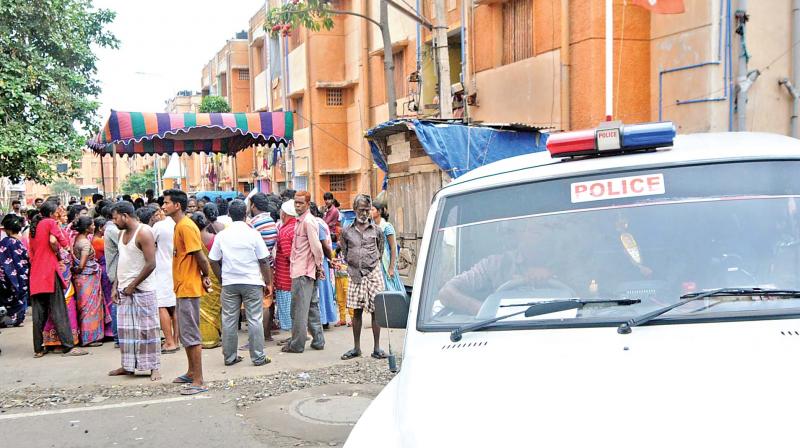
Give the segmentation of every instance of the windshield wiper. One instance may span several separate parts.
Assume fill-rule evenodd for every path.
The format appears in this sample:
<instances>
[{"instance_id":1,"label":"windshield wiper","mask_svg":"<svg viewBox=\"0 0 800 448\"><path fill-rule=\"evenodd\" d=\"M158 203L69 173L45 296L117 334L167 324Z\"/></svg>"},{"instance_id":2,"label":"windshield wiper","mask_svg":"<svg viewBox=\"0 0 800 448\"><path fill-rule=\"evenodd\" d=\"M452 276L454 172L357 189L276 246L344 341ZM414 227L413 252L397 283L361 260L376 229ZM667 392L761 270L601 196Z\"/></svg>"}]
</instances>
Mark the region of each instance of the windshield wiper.
<instances>
[{"instance_id":1,"label":"windshield wiper","mask_svg":"<svg viewBox=\"0 0 800 448\"><path fill-rule=\"evenodd\" d=\"M617 303L621 305L629 305L641 302L637 299L579 299L567 299L544 302L537 302L520 304L502 305L500 307L525 306L529 307L525 310L462 326L451 331L450 339L453 343L460 341L464 333L475 331L486 327L498 321L523 314L527 317L531 317L579 308L587 304L606 303Z\"/></svg>"},{"instance_id":2,"label":"windshield wiper","mask_svg":"<svg viewBox=\"0 0 800 448\"><path fill-rule=\"evenodd\" d=\"M620 325L616 331L620 334L630 334L632 327L642 325L676 308L695 301L715 296L748 296L752 295L767 296L800 297L800 290L780 289L767 289L754 287L756 288L722 288L714 289L698 293L691 293L680 296L681 301L655 310L651 312L638 317L635 317Z\"/></svg>"}]
</instances>

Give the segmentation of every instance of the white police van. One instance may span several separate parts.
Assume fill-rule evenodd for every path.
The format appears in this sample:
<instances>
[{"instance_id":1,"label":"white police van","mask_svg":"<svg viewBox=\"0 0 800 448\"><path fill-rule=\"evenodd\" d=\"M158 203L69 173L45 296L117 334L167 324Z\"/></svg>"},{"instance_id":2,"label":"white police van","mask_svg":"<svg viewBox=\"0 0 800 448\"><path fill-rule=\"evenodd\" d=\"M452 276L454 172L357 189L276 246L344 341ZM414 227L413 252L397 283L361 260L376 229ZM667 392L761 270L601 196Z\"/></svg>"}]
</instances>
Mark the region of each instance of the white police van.
<instances>
[{"instance_id":1,"label":"white police van","mask_svg":"<svg viewBox=\"0 0 800 448\"><path fill-rule=\"evenodd\" d=\"M676 136L672 123L650 123L550 135L547 152L516 157L482 167L457 179L436 195L429 214L411 302L384 292L388 326L407 328L403 367L360 418L346 443L346 447L555 446L789 446L797 443L796 410L800 396L800 141L783 136L751 133L716 133Z\"/></svg>"}]
</instances>

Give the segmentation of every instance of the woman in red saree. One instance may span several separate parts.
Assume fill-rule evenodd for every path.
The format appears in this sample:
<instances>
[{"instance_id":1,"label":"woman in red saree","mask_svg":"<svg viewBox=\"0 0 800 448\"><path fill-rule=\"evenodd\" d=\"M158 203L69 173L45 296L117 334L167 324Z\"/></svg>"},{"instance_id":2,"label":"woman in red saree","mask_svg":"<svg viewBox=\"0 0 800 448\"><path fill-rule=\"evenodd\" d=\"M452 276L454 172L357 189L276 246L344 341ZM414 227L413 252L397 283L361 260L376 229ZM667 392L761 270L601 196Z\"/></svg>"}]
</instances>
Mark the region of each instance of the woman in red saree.
<instances>
[{"instance_id":1,"label":"woman in red saree","mask_svg":"<svg viewBox=\"0 0 800 448\"><path fill-rule=\"evenodd\" d=\"M40 208L40 214L32 220L30 235L30 260L31 264L30 283L31 304L34 329L34 345L35 357L40 357L47 353L44 345L62 345L65 355L83 355L87 352L74 348L78 341L77 322L70 317L68 310L68 298L65 299L65 288L71 287L71 283L63 281L61 274L64 270L69 271L69 266L63 261L70 259L62 250L69 246L69 241L60 228L55 218L61 218L56 209L62 210L56 201L45 201Z\"/></svg>"}]
</instances>

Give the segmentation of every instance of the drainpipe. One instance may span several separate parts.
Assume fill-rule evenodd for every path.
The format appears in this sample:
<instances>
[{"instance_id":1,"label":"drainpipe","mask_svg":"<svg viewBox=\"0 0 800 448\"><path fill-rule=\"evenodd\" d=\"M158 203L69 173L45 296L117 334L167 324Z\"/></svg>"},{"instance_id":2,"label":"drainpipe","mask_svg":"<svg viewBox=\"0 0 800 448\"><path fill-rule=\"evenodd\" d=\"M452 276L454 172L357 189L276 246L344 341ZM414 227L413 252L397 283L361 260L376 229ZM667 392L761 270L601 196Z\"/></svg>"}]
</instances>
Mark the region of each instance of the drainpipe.
<instances>
[{"instance_id":1,"label":"drainpipe","mask_svg":"<svg viewBox=\"0 0 800 448\"><path fill-rule=\"evenodd\" d=\"M308 191L311 192L313 198L317 198L316 191L317 184L314 170L314 159L315 153L314 140L313 136L314 132L313 109L314 109L311 99L312 95L311 86L310 66L312 61L310 51L310 42L311 34L309 30L304 28L305 38L304 47L305 45L306 84L305 88L306 94L303 103L307 106L308 112L309 144L309 156L307 159L308 183Z\"/></svg>"},{"instance_id":2,"label":"drainpipe","mask_svg":"<svg viewBox=\"0 0 800 448\"><path fill-rule=\"evenodd\" d=\"M740 45L740 49L738 58L737 81L737 96L736 100L737 110L737 131L746 131L746 112L748 91L760 74L758 70L748 72L747 64L749 59L746 44L746 24L749 19L747 12L747 0L737 0L737 9L735 15L738 24L735 32L739 35Z\"/></svg>"},{"instance_id":3,"label":"drainpipe","mask_svg":"<svg viewBox=\"0 0 800 448\"><path fill-rule=\"evenodd\" d=\"M463 120L468 123L469 119L468 97L470 93L471 89L468 88L469 84L468 59L468 53L467 49L468 43L468 36L469 28L467 25L468 10L471 12L472 2L471 0L462 0L461 17L461 80L463 91Z\"/></svg>"},{"instance_id":4,"label":"drainpipe","mask_svg":"<svg viewBox=\"0 0 800 448\"><path fill-rule=\"evenodd\" d=\"M417 22L416 27L416 69L418 77L421 80L418 84L418 89L419 101L417 113L419 114L422 109L422 102L423 80L421 71L422 43L421 24ZM416 11L417 15L421 15L421 0L416 0Z\"/></svg>"},{"instance_id":5,"label":"drainpipe","mask_svg":"<svg viewBox=\"0 0 800 448\"><path fill-rule=\"evenodd\" d=\"M569 15L569 0L561 0L561 38L560 49L561 71L560 87L561 109L561 129L565 131L570 129L570 38Z\"/></svg>"},{"instance_id":6,"label":"drainpipe","mask_svg":"<svg viewBox=\"0 0 800 448\"><path fill-rule=\"evenodd\" d=\"M279 39L279 49L281 53L281 67L282 83L281 81L282 107L282 111L291 111L288 102L289 76L288 69L288 38L281 36ZM294 161L294 152L293 143L291 143L286 146L283 157L289 157L291 160L292 171L286 170L286 181L287 189L293 189L293 180L295 168Z\"/></svg>"},{"instance_id":7,"label":"drainpipe","mask_svg":"<svg viewBox=\"0 0 800 448\"><path fill-rule=\"evenodd\" d=\"M796 86L800 86L800 47L796 44L800 38L800 0L792 0L792 16L791 41L792 45L791 52L792 56L791 82L788 78L784 78L779 81L779 85L786 87L792 98L791 131L791 136L795 138L800 137L800 132L798 120L798 116L800 113L800 92Z\"/></svg>"}]
</instances>

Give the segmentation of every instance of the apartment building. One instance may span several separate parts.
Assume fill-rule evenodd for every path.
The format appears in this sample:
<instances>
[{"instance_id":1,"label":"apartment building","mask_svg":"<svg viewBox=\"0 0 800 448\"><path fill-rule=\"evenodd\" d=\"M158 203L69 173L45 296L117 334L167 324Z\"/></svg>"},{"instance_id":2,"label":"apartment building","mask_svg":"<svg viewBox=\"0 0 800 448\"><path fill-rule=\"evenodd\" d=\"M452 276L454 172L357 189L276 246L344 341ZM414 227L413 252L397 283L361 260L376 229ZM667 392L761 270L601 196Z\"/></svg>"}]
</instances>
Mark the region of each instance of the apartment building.
<instances>
[{"instance_id":1,"label":"apartment building","mask_svg":"<svg viewBox=\"0 0 800 448\"><path fill-rule=\"evenodd\" d=\"M626 122L673 120L681 132L752 130L789 134L792 96L778 81L791 75L791 3L772 0L749 2L744 47L736 30L740 25L733 0L685 0L683 14L657 14L628 1L614 0L613 89L613 116ZM561 130L592 127L605 118L605 0L478 0L474 2L446 0L452 84L459 82L468 90L465 114L470 121L523 123ZM423 28L421 50L422 112L435 114L435 75L430 59L431 35ZM747 106L736 105L738 61L746 47L749 71L760 70L748 92ZM422 0L424 15L435 21L434 0ZM740 112L746 116L742 130L737 124Z\"/></svg>"},{"instance_id":2,"label":"apartment building","mask_svg":"<svg viewBox=\"0 0 800 448\"><path fill-rule=\"evenodd\" d=\"M295 131L293 144L288 148L259 148L255 158L260 190L308 189L318 202L326 191L332 191L343 204L349 204L357 193L374 191L377 184L368 145L362 136L369 127L388 115L382 91L373 91L374 85L383 83L382 50L378 28L363 19L352 15L334 16L335 25L331 30L311 31L304 28L294 29L289 37L273 37L263 31L265 9L261 9L250 19L250 35L251 101L254 110L290 110L294 112ZM392 39L396 46L394 57L401 57L409 67L413 59L413 41L416 30L414 22L399 13L391 11ZM332 8L377 17L379 4L377 0L362 1L338 0L332 2ZM409 70L402 66L397 72L404 82ZM371 73L373 60L380 60L377 75ZM272 1L269 7L276 7L280 3Z\"/></svg>"},{"instance_id":3,"label":"apartment building","mask_svg":"<svg viewBox=\"0 0 800 448\"><path fill-rule=\"evenodd\" d=\"M273 109L269 96L270 92L270 71L269 48L271 42L278 42L269 38L264 29L265 17L265 8L261 8L250 18L248 32L249 39L248 46L248 62L250 70L250 112L262 112L279 109ZM251 155L253 167L253 178L254 188L262 192L269 192L273 191L269 165L271 151L268 147L259 145L255 147ZM280 68L279 59L272 67ZM278 49L273 52L278 55ZM246 157L243 153L242 158Z\"/></svg>"},{"instance_id":4,"label":"apartment building","mask_svg":"<svg viewBox=\"0 0 800 448\"><path fill-rule=\"evenodd\" d=\"M622 0L614 0L613 117L628 122L673 120L681 132L736 130L739 113L746 114L744 129L789 134L792 97L779 81L790 76L790 5L778 0L750 3L746 40L750 70L759 70L745 106L735 104L737 65L742 46L736 30L739 25L731 0L684 0L684 14L662 15ZM451 90L455 117L470 123L514 123L557 130L593 127L605 119L605 0L445 0ZM377 181L363 134L366 130L386 121L389 116L384 85L383 50L379 28L357 16L337 15L333 29L314 32L303 28L293 30L290 37L271 37L263 31L264 12L261 8L249 22L250 102L255 110L291 110L295 112L295 139L293 147L275 154L267 147L255 152L256 177L274 189L307 188L317 197L330 189L349 199L358 191L377 191ZM431 32L394 8L389 11L398 117L438 118L439 114L438 82ZM331 7L378 18L379 0L336 0ZM433 0L419 0L419 13L432 23L437 21Z\"/></svg>"},{"instance_id":5,"label":"apartment building","mask_svg":"<svg viewBox=\"0 0 800 448\"><path fill-rule=\"evenodd\" d=\"M246 30L236 33L233 39L227 41L202 70L201 79L201 96L216 95L225 98L230 106L232 112L252 112L250 87L251 85L249 51L249 34ZM233 189L247 193L253 186L256 148L248 148L236 154L235 161L233 157L217 156L212 157L218 179L216 188L223 189Z\"/></svg>"}]
</instances>

